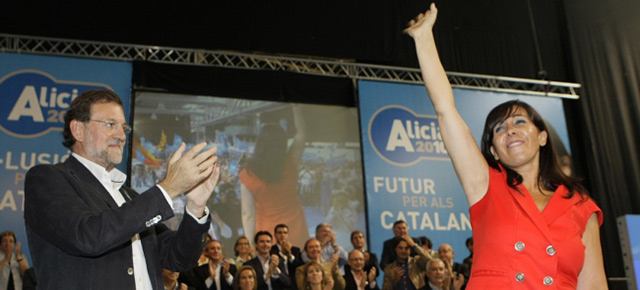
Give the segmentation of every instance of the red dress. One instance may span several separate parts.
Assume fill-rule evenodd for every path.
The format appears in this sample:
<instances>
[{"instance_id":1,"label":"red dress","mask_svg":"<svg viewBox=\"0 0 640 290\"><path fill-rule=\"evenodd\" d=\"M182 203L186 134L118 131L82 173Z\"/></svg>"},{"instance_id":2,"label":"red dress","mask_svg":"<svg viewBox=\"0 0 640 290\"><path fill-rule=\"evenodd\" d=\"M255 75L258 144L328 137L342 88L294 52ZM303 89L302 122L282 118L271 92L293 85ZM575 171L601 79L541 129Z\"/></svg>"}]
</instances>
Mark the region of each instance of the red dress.
<instances>
[{"instance_id":1,"label":"red dress","mask_svg":"<svg viewBox=\"0 0 640 290\"><path fill-rule=\"evenodd\" d=\"M251 171L244 169L239 173L239 178L243 185L252 193L255 203L255 231L267 231L273 234L274 227L279 224L286 224L289 229L289 240L292 245L300 246L304 244L309 237L309 233L303 208L298 195L298 177L297 162L293 159L290 153L286 157L283 169L283 174L281 182L274 184L268 184L263 181ZM249 236L253 236L254 233L245 233Z\"/></svg>"},{"instance_id":2,"label":"red dress","mask_svg":"<svg viewBox=\"0 0 640 290\"><path fill-rule=\"evenodd\" d=\"M492 289L576 289L578 276L584 263L585 247L581 240L588 220L593 213L597 213L599 224L602 225L602 212L592 200L581 201L581 196L577 193L570 199L565 198L568 191L565 186L559 186L541 213L524 186L518 186L522 193L507 186L506 173L491 168L489 189L484 197L470 208L470 216L473 232L475 250L474 261L467 290Z\"/></svg>"}]
</instances>

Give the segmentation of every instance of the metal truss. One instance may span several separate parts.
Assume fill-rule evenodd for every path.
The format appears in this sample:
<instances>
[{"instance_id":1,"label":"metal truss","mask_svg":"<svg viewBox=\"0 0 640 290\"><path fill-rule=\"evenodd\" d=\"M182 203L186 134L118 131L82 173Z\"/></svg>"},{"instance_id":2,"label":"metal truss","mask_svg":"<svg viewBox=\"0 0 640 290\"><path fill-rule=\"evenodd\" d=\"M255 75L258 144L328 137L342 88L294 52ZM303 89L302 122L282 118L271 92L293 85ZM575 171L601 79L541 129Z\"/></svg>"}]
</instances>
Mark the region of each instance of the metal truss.
<instances>
[{"instance_id":1,"label":"metal truss","mask_svg":"<svg viewBox=\"0 0 640 290\"><path fill-rule=\"evenodd\" d=\"M418 84L422 84L422 78L419 69L355 63L347 60L325 60L309 58L242 53L234 52L124 44L63 39L0 34L0 52L27 53L130 61L141 60L160 63L180 64L229 68L282 71L333 77ZM447 72L449 80L454 88L482 90L576 99L580 96L576 92L581 84L473 74Z\"/></svg>"}]
</instances>

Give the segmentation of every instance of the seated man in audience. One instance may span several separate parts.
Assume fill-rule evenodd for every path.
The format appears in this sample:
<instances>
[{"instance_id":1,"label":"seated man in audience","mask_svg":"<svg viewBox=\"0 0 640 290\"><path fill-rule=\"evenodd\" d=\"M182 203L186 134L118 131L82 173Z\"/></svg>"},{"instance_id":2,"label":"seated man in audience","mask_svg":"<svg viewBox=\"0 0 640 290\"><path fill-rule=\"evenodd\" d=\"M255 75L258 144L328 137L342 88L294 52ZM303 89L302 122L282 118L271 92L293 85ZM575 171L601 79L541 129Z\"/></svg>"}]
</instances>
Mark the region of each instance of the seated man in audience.
<instances>
[{"instance_id":1,"label":"seated man in audience","mask_svg":"<svg viewBox=\"0 0 640 290\"><path fill-rule=\"evenodd\" d=\"M338 265L339 267L343 267L346 263L348 258L348 254L346 250L341 246L337 244L336 237L336 233L332 230L332 226L327 223L320 223L316 228L316 239L321 243L322 251L321 255L323 259L328 261L332 260L334 254L338 254L339 258ZM302 254L305 263L310 260L306 252Z\"/></svg>"},{"instance_id":2,"label":"seated man in audience","mask_svg":"<svg viewBox=\"0 0 640 290\"><path fill-rule=\"evenodd\" d=\"M422 247L418 246L408 234L404 234L396 246L396 260L392 263L387 265L384 270L383 290L417 290L425 285L424 273L427 262L431 259L431 255L426 252ZM412 249L418 254L414 258L410 254Z\"/></svg>"},{"instance_id":3,"label":"seated man in audience","mask_svg":"<svg viewBox=\"0 0 640 290\"><path fill-rule=\"evenodd\" d=\"M178 282L179 272L175 272L165 268L163 268L162 271L162 277L164 288L164 290L192 290L196 289L192 287L188 287L185 283L180 283Z\"/></svg>"},{"instance_id":4,"label":"seated man in audience","mask_svg":"<svg viewBox=\"0 0 640 290\"><path fill-rule=\"evenodd\" d=\"M235 265L229 263L229 261L224 259L221 242L215 240L211 240L206 243L204 252L209 261L205 264L196 267L180 274L179 281L193 287L197 290L231 290L233 283L233 276L235 275L236 269Z\"/></svg>"},{"instance_id":5,"label":"seated man in audience","mask_svg":"<svg viewBox=\"0 0 640 290\"><path fill-rule=\"evenodd\" d=\"M454 258L455 252L450 244L442 244L439 248L438 253L439 257L445 264L449 272L453 273L454 277L461 273L468 282L470 274L470 270L466 264L462 264L454 262ZM463 287L464 290L466 288L466 284Z\"/></svg>"},{"instance_id":6,"label":"seated man in audience","mask_svg":"<svg viewBox=\"0 0 640 290\"><path fill-rule=\"evenodd\" d=\"M375 279L377 275L377 271L375 267L372 267L369 272L364 271L365 259L364 254L359 250L353 250L349 255L348 264L345 268L345 273L344 277L346 285L345 290L379 290Z\"/></svg>"},{"instance_id":7,"label":"seated man in audience","mask_svg":"<svg viewBox=\"0 0 640 290\"><path fill-rule=\"evenodd\" d=\"M338 263L339 257L337 253L333 255L332 260L327 261L322 258L322 248L320 242L314 238L310 238L305 244L304 250L309 259L309 262L297 268L295 273L297 288L300 290L307 289L306 285L304 285L306 271L311 261L319 263L324 269L326 275L331 275L334 283L333 290L345 290L345 281L339 270Z\"/></svg>"},{"instance_id":8,"label":"seated man in audience","mask_svg":"<svg viewBox=\"0 0 640 290\"><path fill-rule=\"evenodd\" d=\"M271 254L278 255L285 265L285 271L288 276L291 284L289 289L296 289L295 276L295 269L299 266L305 264L302 260L300 248L291 245L289 241L289 230L288 225L280 224L275 227L274 231L276 240L276 244L271 247Z\"/></svg>"},{"instance_id":9,"label":"seated man in audience","mask_svg":"<svg viewBox=\"0 0 640 290\"><path fill-rule=\"evenodd\" d=\"M256 249L256 257L244 263L246 265L253 267L256 273L257 283L257 290L281 290L288 289L291 283L286 271L284 264L280 259L278 255L271 255L270 253L272 242L272 235L266 231L260 231L255 234L254 240Z\"/></svg>"},{"instance_id":10,"label":"seated man in audience","mask_svg":"<svg viewBox=\"0 0 640 290\"><path fill-rule=\"evenodd\" d=\"M395 251L397 243L401 240L401 236L408 235L408 224L403 220L397 220L393 225L394 238L387 240L383 243L383 250L382 255L380 261L380 268L383 269L389 264L396 260L396 251ZM414 256L417 254L415 251L411 250L410 256ZM422 244L418 242L417 239L414 239L419 245Z\"/></svg>"},{"instance_id":11,"label":"seated man in audience","mask_svg":"<svg viewBox=\"0 0 640 290\"><path fill-rule=\"evenodd\" d=\"M444 263L441 259L435 258L428 262L426 271L427 281L426 285L419 290L460 290L465 280L461 273L456 277L452 277L447 271Z\"/></svg>"}]
</instances>

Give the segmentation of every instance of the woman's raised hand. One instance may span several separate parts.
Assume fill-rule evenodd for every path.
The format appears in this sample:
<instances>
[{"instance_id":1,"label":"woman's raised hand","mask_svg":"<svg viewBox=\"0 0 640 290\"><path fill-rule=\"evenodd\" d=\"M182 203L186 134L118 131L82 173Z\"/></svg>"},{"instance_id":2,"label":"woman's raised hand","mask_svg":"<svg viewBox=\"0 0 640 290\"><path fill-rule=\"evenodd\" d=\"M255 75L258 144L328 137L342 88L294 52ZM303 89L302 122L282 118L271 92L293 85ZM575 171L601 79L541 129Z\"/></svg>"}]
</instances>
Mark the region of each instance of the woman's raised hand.
<instances>
[{"instance_id":1,"label":"woman's raised hand","mask_svg":"<svg viewBox=\"0 0 640 290\"><path fill-rule=\"evenodd\" d=\"M430 9L423 13L421 13L415 18L408 22L408 26L403 32L408 34L414 38L422 36L426 32L430 33L435 23L437 16L437 9L434 3L430 4Z\"/></svg>"}]
</instances>

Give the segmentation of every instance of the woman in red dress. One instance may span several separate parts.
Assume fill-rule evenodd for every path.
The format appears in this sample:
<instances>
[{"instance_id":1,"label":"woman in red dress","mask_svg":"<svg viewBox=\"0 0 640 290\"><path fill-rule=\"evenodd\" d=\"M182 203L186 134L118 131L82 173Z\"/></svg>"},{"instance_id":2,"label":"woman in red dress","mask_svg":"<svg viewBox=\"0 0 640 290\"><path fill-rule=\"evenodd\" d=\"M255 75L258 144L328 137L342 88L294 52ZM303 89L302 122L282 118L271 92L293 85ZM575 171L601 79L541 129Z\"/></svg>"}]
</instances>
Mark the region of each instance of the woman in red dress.
<instances>
[{"instance_id":1,"label":"woman in red dress","mask_svg":"<svg viewBox=\"0 0 640 290\"><path fill-rule=\"evenodd\" d=\"M453 92L438 56L432 31L437 15L437 8L432 4L430 9L410 22L406 31L414 40L424 82L438 117L440 132L470 206L470 213L475 247L474 262L467 290L490 289L607 289L598 227L602 222L602 214L578 180L562 173L544 122L538 113L527 104L519 101L512 101L499 105L489 113L482 138L482 149L478 147L470 131L455 107Z\"/></svg>"},{"instance_id":2,"label":"woman in red dress","mask_svg":"<svg viewBox=\"0 0 640 290\"><path fill-rule=\"evenodd\" d=\"M294 245L302 245L309 237L305 214L298 193L298 166L304 150L305 140L305 125L300 106L295 103L292 107L294 123L296 132L291 145L287 147L288 139L284 130L279 124L269 123L262 126L255 145L254 153L240 173L242 217L244 231L246 236L251 237L258 231L268 231L275 235L273 231L276 225L283 224L288 226L290 234L290 242Z\"/></svg>"}]
</instances>

